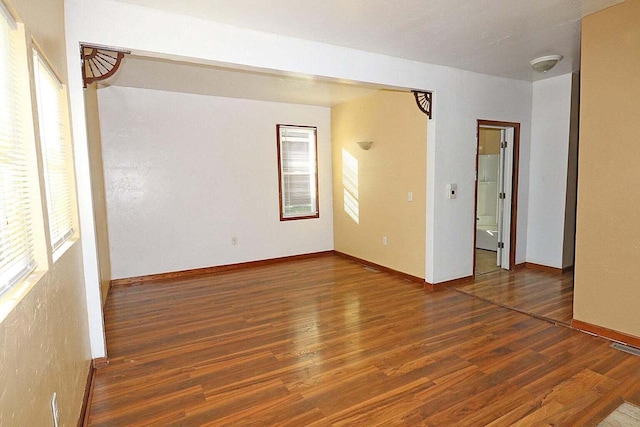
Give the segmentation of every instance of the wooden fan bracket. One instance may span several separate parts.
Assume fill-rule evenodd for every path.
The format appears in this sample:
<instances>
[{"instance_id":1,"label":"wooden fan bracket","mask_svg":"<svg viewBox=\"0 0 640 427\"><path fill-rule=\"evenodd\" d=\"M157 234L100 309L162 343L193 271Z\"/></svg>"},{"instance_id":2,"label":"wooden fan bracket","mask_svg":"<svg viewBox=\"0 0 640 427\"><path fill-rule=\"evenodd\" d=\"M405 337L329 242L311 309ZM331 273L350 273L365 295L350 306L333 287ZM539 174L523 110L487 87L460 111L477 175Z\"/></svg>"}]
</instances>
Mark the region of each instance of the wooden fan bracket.
<instances>
[{"instance_id":1,"label":"wooden fan bracket","mask_svg":"<svg viewBox=\"0 0 640 427\"><path fill-rule=\"evenodd\" d=\"M101 46L81 45L82 71L84 87L92 83L106 79L114 75L120 66L125 54L129 54L130 51L114 48Z\"/></svg>"},{"instance_id":2,"label":"wooden fan bracket","mask_svg":"<svg viewBox=\"0 0 640 427\"><path fill-rule=\"evenodd\" d=\"M433 103L433 96L432 92L412 90L418 107L421 111L427 115L429 119L432 119Z\"/></svg>"}]
</instances>

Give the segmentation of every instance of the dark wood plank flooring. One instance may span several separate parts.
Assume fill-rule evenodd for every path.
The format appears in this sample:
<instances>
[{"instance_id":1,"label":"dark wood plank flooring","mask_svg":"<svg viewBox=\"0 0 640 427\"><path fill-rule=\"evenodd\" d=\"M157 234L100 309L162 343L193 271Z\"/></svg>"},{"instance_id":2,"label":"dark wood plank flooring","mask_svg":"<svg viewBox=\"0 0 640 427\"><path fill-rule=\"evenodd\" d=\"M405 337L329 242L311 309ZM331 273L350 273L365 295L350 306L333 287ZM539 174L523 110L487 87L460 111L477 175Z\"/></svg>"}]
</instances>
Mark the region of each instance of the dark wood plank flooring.
<instances>
[{"instance_id":1,"label":"dark wood plank flooring","mask_svg":"<svg viewBox=\"0 0 640 427\"><path fill-rule=\"evenodd\" d=\"M573 272L561 274L533 269L519 269L514 271L502 270L488 274L476 276L473 283L455 286L456 290L484 300L555 322L569 325L573 316Z\"/></svg>"},{"instance_id":2,"label":"dark wood plank flooring","mask_svg":"<svg viewBox=\"0 0 640 427\"><path fill-rule=\"evenodd\" d=\"M88 422L94 426L177 425L301 426L452 425L595 425L624 401L640 404L640 358L610 348L608 341L512 311L451 289L428 292L420 286L387 274L373 272L356 263L336 256L327 256L204 276L113 288L107 301L105 317L110 365L97 371Z\"/></svg>"}]
</instances>

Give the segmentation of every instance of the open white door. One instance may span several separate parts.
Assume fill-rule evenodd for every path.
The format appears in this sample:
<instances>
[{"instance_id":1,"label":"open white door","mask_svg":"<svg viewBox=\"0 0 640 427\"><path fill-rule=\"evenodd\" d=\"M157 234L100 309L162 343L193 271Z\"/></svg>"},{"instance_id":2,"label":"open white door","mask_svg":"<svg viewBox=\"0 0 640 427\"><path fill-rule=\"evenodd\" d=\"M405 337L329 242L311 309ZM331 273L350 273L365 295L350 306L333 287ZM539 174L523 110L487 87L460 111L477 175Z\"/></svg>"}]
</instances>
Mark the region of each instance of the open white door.
<instances>
[{"instance_id":1,"label":"open white door","mask_svg":"<svg viewBox=\"0 0 640 427\"><path fill-rule=\"evenodd\" d=\"M478 147L477 152L475 217L476 223L474 274L483 274L500 268L509 270L512 266L512 254L511 241L516 237L512 235L513 208L517 202L512 196L518 189L513 187L518 163L515 155L518 151L516 146L519 129L519 123L478 120ZM493 258L492 254L477 250L482 248L486 251L496 251L495 258L495 268L491 266L492 262L487 256ZM484 233L489 233L493 239L484 239ZM481 267L478 268L477 257L481 257ZM497 147L497 134L500 138L499 151ZM488 160L492 160L492 167L488 165ZM491 171L492 175L488 177L487 170Z\"/></svg>"}]
</instances>

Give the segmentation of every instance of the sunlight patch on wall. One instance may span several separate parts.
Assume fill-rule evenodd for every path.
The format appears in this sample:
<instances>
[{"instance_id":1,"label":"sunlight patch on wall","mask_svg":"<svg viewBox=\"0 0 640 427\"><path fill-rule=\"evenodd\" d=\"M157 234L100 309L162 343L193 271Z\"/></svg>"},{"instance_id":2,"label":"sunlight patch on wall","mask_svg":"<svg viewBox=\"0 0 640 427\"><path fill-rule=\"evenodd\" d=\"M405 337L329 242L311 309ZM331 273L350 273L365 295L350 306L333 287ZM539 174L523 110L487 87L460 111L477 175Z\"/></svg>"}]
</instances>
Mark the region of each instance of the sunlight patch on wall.
<instances>
[{"instance_id":1,"label":"sunlight patch on wall","mask_svg":"<svg viewBox=\"0 0 640 427\"><path fill-rule=\"evenodd\" d=\"M353 219L356 224L359 224L359 211L358 188L358 160L346 150L343 147L342 152L342 168L343 176L344 198L344 211Z\"/></svg>"}]
</instances>

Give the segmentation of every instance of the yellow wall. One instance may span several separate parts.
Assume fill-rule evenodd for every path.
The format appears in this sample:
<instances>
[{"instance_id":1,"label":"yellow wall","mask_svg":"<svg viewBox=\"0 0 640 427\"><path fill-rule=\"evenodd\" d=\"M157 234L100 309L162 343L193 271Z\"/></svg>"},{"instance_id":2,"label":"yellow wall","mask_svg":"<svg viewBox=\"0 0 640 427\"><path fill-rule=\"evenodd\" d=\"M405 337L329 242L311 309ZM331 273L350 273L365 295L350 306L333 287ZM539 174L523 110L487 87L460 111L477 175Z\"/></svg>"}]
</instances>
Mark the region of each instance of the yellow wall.
<instances>
[{"instance_id":1,"label":"yellow wall","mask_svg":"<svg viewBox=\"0 0 640 427\"><path fill-rule=\"evenodd\" d=\"M95 220L97 247L99 266L101 297L104 305L106 299L111 278L110 258L107 219L105 187L103 168L99 114L97 92L97 86L95 83L88 86L85 91L85 104L87 132L91 170L91 179L93 203Z\"/></svg>"},{"instance_id":2,"label":"yellow wall","mask_svg":"<svg viewBox=\"0 0 640 427\"><path fill-rule=\"evenodd\" d=\"M627 1L584 18L582 32L581 105L575 279L574 318L603 327L640 337L640 227L637 219L640 208L640 168L638 163L640 159L640 38L640 0Z\"/></svg>"},{"instance_id":3,"label":"yellow wall","mask_svg":"<svg viewBox=\"0 0 640 427\"><path fill-rule=\"evenodd\" d=\"M425 278L426 180L426 145L427 117L417 108L412 94L404 92L382 91L348 102L332 108L334 243L335 250L402 272L421 278ZM364 140L374 141L372 147L367 151L362 150L356 143ZM407 192L413 192L413 202L407 202ZM387 236L388 246L383 246L382 237ZM345 187L347 194L345 206Z\"/></svg>"},{"instance_id":4,"label":"yellow wall","mask_svg":"<svg viewBox=\"0 0 640 427\"><path fill-rule=\"evenodd\" d=\"M500 154L501 131L500 129L486 128L480 128L479 133L479 155Z\"/></svg>"},{"instance_id":5,"label":"yellow wall","mask_svg":"<svg viewBox=\"0 0 640 427\"><path fill-rule=\"evenodd\" d=\"M67 250L0 324L0 426L50 426L52 418L50 404L52 393L57 392L61 425L77 425L89 367L90 355L87 320L81 261L81 246L78 240Z\"/></svg>"},{"instance_id":6,"label":"yellow wall","mask_svg":"<svg viewBox=\"0 0 640 427\"><path fill-rule=\"evenodd\" d=\"M82 249L80 241L76 241L53 263L42 262L38 268L44 271L39 279L31 288L25 287L25 294L14 309L0 318L0 426L48 426L53 424L50 404L52 393L57 392L61 425L70 426L77 424L90 362L89 339L82 264ZM66 81L66 58L65 54L63 0L13 0L9 7L15 11L24 23L29 37L34 35L43 51L61 77ZM5 297L0 299L0 308L9 306Z\"/></svg>"}]
</instances>

